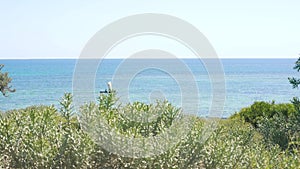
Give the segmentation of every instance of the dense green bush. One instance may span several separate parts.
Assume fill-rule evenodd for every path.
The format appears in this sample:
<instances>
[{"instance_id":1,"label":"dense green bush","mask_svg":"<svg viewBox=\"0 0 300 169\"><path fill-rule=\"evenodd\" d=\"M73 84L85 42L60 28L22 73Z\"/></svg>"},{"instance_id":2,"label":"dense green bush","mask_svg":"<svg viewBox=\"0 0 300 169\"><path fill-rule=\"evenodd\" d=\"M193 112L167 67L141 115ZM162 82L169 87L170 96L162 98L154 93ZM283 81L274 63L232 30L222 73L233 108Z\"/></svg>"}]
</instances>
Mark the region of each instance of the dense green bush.
<instances>
[{"instance_id":1,"label":"dense green bush","mask_svg":"<svg viewBox=\"0 0 300 169\"><path fill-rule=\"evenodd\" d=\"M262 101L260 102L255 102L249 107L244 108L239 112L233 115L231 118L237 117L241 118L247 122L251 123L254 127L258 127L258 124L260 124L262 120L266 118L268 119L273 118L274 115L279 115L284 118L288 118L293 116L297 113L293 105L289 103L275 104L274 100L272 103Z\"/></svg>"},{"instance_id":2,"label":"dense green bush","mask_svg":"<svg viewBox=\"0 0 300 169\"><path fill-rule=\"evenodd\" d=\"M265 140L269 142L269 143L278 144L283 150L288 149L299 148L300 144L299 133L300 135L300 123L294 119L292 118L287 118L279 114L275 114L271 119L264 118L261 122L259 126L258 131L264 136Z\"/></svg>"},{"instance_id":3,"label":"dense green bush","mask_svg":"<svg viewBox=\"0 0 300 169\"><path fill-rule=\"evenodd\" d=\"M265 141L274 144L278 144L282 149L286 149L290 147L296 147L300 145L299 143L300 123L299 119L300 117L299 113L293 104L289 103L275 104L274 102L270 103L266 102L256 102L249 107L243 109L239 112L233 115L231 118L239 118L253 125L264 137Z\"/></svg>"},{"instance_id":4,"label":"dense green bush","mask_svg":"<svg viewBox=\"0 0 300 169\"><path fill-rule=\"evenodd\" d=\"M87 165L86 163L89 153L86 153L92 150L90 145L91 141L86 134L79 130L77 126L68 124L68 120L63 116L61 116L53 106L34 106L20 110L8 111L5 116L0 119L0 151L1 155L0 160L3 167L16 168L46 168L55 167L59 168L66 167L68 168L73 167L78 167L83 165Z\"/></svg>"}]
</instances>

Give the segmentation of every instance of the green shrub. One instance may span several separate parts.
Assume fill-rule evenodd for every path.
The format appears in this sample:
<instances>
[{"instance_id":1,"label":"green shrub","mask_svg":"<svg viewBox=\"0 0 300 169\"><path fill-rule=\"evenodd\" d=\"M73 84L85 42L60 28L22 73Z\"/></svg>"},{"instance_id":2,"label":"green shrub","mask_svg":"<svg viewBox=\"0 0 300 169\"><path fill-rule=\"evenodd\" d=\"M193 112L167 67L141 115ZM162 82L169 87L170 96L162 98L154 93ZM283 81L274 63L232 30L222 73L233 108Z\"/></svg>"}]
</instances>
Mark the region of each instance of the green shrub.
<instances>
[{"instance_id":1,"label":"green shrub","mask_svg":"<svg viewBox=\"0 0 300 169\"><path fill-rule=\"evenodd\" d=\"M253 125L264 137L265 141L269 143L278 145L284 150L290 147L294 148L299 146L299 139L300 127L299 114L294 105L290 103L275 104L274 102L270 103L264 102L256 102L249 107L243 109L231 117L232 119L239 118Z\"/></svg>"},{"instance_id":2,"label":"green shrub","mask_svg":"<svg viewBox=\"0 0 300 169\"><path fill-rule=\"evenodd\" d=\"M231 118L238 117L253 125L254 127L258 127L258 125L262 120L266 118L269 119L273 117L275 115L279 115L283 118L288 118L296 114L296 111L293 105L294 104L287 103L277 104L276 105L274 101L270 103L262 101L260 102L255 102L249 107L244 108L239 112L233 115Z\"/></svg>"},{"instance_id":3,"label":"green shrub","mask_svg":"<svg viewBox=\"0 0 300 169\"><path fill-rule=\"evenodd\" d=\"M78 125L73 125L63 116L52 106L33 106L25 109L9 111L0 120L0 151L1 157L0 161L2 167L15 168L51 168L55 167L62 168L80 168L88 165L87 160L91 151L91 141L84 132L78 129Z\"/></svg>"},{"instance_id":4,"label":"green shrub","mask_svg":"<svg viewBox=\"0 0 300 169\"><path fill-rule=\"evenodd\" d=\"M286 118L279 114L277 114L273 116L273 118L268 119L266 118L261 121L259 125L258 130L264 137L266 141L272 144L278 144L283 150L296 148L300 145L299 142L299 134L300 132L299 123L297 123L293 120Z\"/></svg>"}]
</instances>

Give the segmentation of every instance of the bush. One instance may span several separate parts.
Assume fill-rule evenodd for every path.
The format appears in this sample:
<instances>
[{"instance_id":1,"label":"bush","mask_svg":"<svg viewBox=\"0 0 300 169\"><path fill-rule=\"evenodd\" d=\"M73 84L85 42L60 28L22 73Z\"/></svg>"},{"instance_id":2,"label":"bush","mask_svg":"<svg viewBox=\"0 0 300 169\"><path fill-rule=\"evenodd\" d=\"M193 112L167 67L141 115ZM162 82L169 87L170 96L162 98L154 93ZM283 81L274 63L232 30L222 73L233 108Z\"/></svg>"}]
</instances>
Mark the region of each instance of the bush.
<instances>
[{"instance_id":1,"label":"bush","mask_svg":"<svg viewBox=\"0 0 300 169\"><path fill-rule=\"evenodd\" d=\"M287 118L279 114L275 114L272 118L269 119L265 118L261 121L259 125L258 130L264 137L267 142L274 144L278 144L283 150L288 149L299 148L299 132L300 134L299 122L298 122L291 118Z\"/></svg>"},{"instance_id":2,"label":"bush","mask_svg":"<svg viewBox=\"0 0 300 169\"><path fill-rule=\"evenodd\" d=\"M83 131L79 130L78 125L68 123L68 119L63 116L52 106L33 106L25 109L9 111L0 120L0 152L1 156L0 163L2 167L15 168L79 168L88 164L86 163L92 149L91 145L91 141ZM76 123L75 119L71 120Z\"/></svg>"},{"instance_id":3,"label":"bush","mask_svg":"<svg viewBox=\"0 0 300 169\"><path fill-rule=\"evenodd\" d=\"M274 101L270 103L262 101L260 102L255 102L249 107L244 108L239 112L233 115L231 118L233 118L237 117L242 119L251 124L255 127L257 128L259 123L261 123L262 120L266 118L269 119L273 117L275 115L279 115L284 118L288 118L296 114L296 111L293 105L294 104L287 103L277 104L276 105Z\"/></svg>"},{"instance_id":4,"label":"bush","mask_svg":"<svg viewBox=\"0 0 300 169\"><path fill-rule=\"evenodd\" d=\"M274 102L270 103L266 102L256 102L249 107L243 109L239 112L235 114L230 118L239 118L253 125L264 137L265 141L266 141L272 144L276 144L280 146L284 150L288 148L292 145L292 148L299 146L299 132L300 134L299 114L294 105L290 103L275 104Z\"/></svg>"}]
</instances>

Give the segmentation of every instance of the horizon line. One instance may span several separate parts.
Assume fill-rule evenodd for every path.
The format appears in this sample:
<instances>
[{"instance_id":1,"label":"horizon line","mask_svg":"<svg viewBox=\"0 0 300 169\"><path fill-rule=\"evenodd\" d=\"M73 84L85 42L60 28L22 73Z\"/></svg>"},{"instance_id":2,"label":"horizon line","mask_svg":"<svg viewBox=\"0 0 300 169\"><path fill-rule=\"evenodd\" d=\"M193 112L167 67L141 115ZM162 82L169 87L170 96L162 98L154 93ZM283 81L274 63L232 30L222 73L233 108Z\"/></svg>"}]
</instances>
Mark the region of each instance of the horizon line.
<instances>
[{"instance_id":1,"label":"horizon line","mask_svg":"<svg viewBox=\"0 0 300 169\"><path fill-rule=\"evenodd\" d=\"M159 57L148 58L150 57L140 58L121 58L123 57L117 58L72 58L68 57L64 58L58 57L60 58L54 58L51 57L47 58L0 58L0 60L70 60L87 59L108 59L112 60L129 59L296 59L300 57L297 57L262 57L226 57L210 58L206 58L188 57L170 58L165 57L157 58Z\"/></svg>"}]
</instances>

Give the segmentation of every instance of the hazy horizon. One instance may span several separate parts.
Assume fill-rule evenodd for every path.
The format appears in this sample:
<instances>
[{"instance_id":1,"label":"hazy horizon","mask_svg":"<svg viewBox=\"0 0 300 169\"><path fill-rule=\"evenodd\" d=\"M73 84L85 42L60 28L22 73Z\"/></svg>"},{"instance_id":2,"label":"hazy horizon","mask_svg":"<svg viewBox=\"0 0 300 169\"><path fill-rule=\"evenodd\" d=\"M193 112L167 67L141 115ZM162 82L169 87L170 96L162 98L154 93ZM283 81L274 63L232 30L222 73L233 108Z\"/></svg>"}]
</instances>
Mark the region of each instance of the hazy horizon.
<instances>
[{"instance_id":1,"label":"hazy horizon","mask_svg":"<svg viewBox=\"0 0 300 169\"><path fill-rule=\"evenodd\" d=\"M0 58L0 60L72 60L83 59L81 58L65 58L61 57L59 58ZM295 61L300 57L290 58L266 58L259 58L251 57L253 58L248 57L248 58L245 57L241 58L243 57L237 58L239 57L229 58L231 57L224 58L224 57L222 58L217 58L223 60L231 60L229 59L237 60L241 60L246 59L244 60L250 59L257 60L274 59L279 59L277 60L284 59L288 59L292 60L295 59ZM103 59L113 60L128 59L170 59L170 58L124 58L120 57L118 58L87 58L90 59L96 59L94 60ZM186 57L179 58L181 57L179 57L178 59L187 59L185 60L192 59L206 59L204 58ZM174 59L176 59L175 57Z\"/></svg>"}]
</instances>

